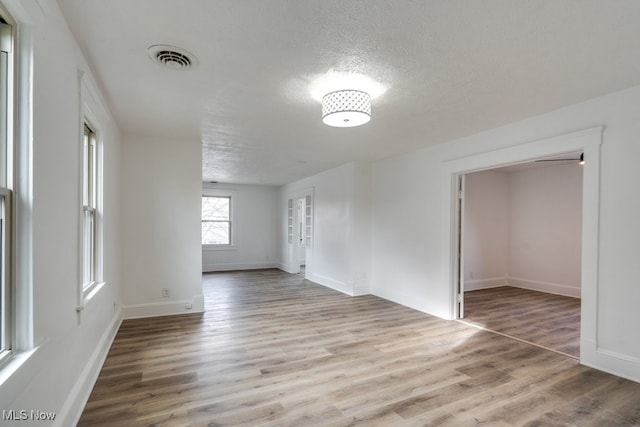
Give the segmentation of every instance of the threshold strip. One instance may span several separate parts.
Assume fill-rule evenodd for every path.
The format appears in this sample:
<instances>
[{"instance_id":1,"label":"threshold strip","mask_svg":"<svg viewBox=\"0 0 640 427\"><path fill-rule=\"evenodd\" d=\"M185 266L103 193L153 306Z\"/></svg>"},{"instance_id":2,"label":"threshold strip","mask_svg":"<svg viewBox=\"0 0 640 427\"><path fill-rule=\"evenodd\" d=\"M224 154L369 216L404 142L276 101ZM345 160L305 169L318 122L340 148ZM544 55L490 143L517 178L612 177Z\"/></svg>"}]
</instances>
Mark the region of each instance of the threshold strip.
<instances>
[{"instance_id":1,"label":"threshold strip","mask_svg":"<svg viewBox=\"0 0 640 427\"><path fill-rule=\"evenodd\" d=\"M579 361L579 357L557 350L513 336L469 322L468 322L463 319L455 319L461 323L473 327L477 329L492 333L514 340L527 344L549 351L574 359Z\"/></svg>"}]
</instances>

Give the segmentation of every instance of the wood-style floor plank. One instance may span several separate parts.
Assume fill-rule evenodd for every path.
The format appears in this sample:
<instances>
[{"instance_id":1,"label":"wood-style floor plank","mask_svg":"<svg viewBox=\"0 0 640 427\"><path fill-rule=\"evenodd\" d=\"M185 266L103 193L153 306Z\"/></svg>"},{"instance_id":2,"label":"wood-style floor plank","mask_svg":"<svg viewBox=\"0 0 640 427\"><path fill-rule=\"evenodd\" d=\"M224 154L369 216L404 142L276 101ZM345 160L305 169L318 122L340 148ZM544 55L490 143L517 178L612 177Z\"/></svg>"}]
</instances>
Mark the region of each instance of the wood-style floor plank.
<instances>
[{"instance_id":1,"label":"wood-style floor plank","mask_svg":"<svg viewBox=\"0 0 640 427\"><path fill-rule=\"evenodd\" d=\"M465 292L464 321L477 326L501 333L578 358L580 345L580 299L507 286Z\"/></svg>"},{"instance_id":2,"label":"wood-style floor plank","mask_svg":"<svg viewBox=\"0 0 640 427\"><path fill-rule=\"evenodd\" d=\"M203 278L206 313L123 321L81 419L79 426L417 426L640 425L640 384L580 366L575 359L453 321L442 320L372 296L350 297L277 270L205 274Z\"/></svg>"}]
</instances>

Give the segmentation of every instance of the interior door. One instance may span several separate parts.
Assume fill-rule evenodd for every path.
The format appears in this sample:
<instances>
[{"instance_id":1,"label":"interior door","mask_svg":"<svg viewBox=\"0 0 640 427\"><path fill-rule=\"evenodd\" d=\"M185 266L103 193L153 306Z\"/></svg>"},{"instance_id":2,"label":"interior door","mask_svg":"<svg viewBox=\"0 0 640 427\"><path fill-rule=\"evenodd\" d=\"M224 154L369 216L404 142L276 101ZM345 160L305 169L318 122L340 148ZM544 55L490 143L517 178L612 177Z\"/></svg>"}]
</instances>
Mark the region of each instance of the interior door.
<instances>
[{"instance_id":1,"label":"interior door","mask_svg":"<svg viewBox=\"0 0 640 427\"><path fill-rule=\"evenodd\" d=\"M287 225L288 259L287 272L293 274L298 274L300 271L300 264L299 257L300 247L298 225L298 218L297 199L290 198L287 202Z\"/></svg>"},{"instance_id":2,"label":"interior door","mask_svg":"<svg viewBox=\"0 0 640 427\"><path fill-rule=\"evenodd\" d=\"M297 212L298 218L297 218L299 249L299 264L301 268L305 265L306 255L306 248L304 236L305 234L305 198L299 198L297 201Z\"/></svg>"},{"instance_id":3,"label":"interior door","mask_svg":"<svg viewBox=\"0 0 640 427\"><path fill-rule=\"evenodd\" d=\"M305 277L311 277L313 264L313 190L312 188L294 195L287 199L287 227L286 231L287 245L286 271L293 274L297 274L301 272L301 264L305 264Z\"/></svg>"}]
</instances>

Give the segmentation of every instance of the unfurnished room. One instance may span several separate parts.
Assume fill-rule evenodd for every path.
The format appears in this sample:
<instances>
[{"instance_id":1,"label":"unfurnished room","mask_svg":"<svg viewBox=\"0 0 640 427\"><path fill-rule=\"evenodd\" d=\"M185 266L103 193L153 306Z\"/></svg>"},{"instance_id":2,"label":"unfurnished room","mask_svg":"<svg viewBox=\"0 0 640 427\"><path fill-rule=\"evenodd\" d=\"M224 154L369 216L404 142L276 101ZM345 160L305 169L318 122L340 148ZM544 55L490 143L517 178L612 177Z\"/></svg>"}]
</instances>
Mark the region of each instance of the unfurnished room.
<instances>
[{"instance_id":1,"label":"unfurnished room","mask_svg":"<svg viewBox=\"0 0 640 427\"><path fill-rule=\"evenodd\" d=\"M579 358L580 326L582 215L582 170L584 162L582 153L568 153L562 155L473 173L465 175L461 200L461 264L462 289L458 316L466 322L570 356Z\"/></svg>"},{"instance_id":2,"label":"unfurnished room","mask_svg":"<svg viewBox=\"0 0 640 427\"><path fill-rule=\"evenodd\" d=\"M640 287L636 268L640 254L640 168L640 2L633 0L394 1L370 0L0 0L0 426L71 426L615 426L640 425Z\"/></svg>"}]
</instances>

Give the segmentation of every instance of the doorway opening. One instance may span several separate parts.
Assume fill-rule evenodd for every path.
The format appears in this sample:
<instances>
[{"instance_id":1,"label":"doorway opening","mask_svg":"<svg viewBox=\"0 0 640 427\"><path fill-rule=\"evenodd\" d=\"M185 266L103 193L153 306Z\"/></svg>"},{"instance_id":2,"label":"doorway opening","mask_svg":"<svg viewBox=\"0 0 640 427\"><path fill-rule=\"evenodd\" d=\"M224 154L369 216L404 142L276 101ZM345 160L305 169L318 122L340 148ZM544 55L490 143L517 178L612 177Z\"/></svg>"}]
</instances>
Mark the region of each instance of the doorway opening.
<instances>
[{"instance_id":1,"label":"doorway opening","mask_svg":"<svg viewBox=\"0 0 640 427\"><path fill-rule=\"evenodd\" d=\"M312 191L311 189L299 194L290 196L287 201L287 233L288 251L287 272L294 274L299 274L305 278L309 277L312 271L313 249L312 230L313 232L313 202Z\"/></svg>"},{"instance_id":2,"label":"doorway opening","mask_svg":"<svg viewBox=\"0 0 640 427\"><path fill-rule=\"evenodd\" d=\"M460 210L459 255L460 289L458 317L467 323L537 345L575 358L579 358L580 336L581 257L582 233L582 175L581 152L573 152L509 166L485 170L461 175L459 184Z\"/></svg>"},{"instance_id":3,"label":"doorway opening","mask_svg":"<svg viewBox=\"0 0 640 427\"><path fill-rule=\"evenodd\" d=\"M451 319L459 319L465 312L464 295L464 254L462 244L464 237L464 230L460 228L463 203L460 189L464 190L464 176L475 172L484 171L500 167L530 162L534 160L576 153L583 153L584 161L582 168L582 237L580 247L581 256L580 275L580 316L579 361L586 365L593 365L606 356L599 349L598 337L599 237L600 176L600 150L604 128L599 126L565 134L476 154L451 159L443 165L450 178L451 185L449 194L450 212L450 309Z\"/></svg>"}]
</instances>

